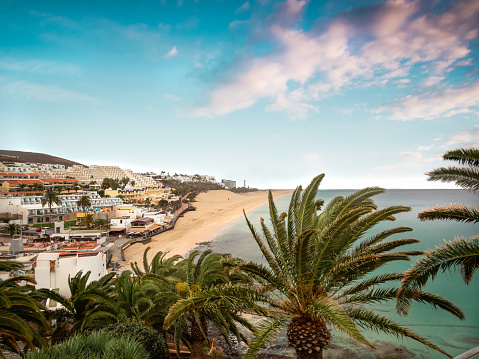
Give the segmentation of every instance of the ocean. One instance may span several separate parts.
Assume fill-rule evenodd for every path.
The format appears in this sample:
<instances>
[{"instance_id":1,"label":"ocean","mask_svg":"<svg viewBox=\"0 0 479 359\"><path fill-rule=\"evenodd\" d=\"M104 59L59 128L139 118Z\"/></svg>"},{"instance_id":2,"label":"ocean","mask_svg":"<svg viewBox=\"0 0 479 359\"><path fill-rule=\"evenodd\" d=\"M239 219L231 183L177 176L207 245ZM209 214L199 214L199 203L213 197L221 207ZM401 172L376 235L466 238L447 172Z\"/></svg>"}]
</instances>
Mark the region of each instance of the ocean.
<instances>
[{"instance_id":1,"label":"ocean","mask_svg":"<svg viewBox=\"0 0 479 359\"><path fill-rule=\"evenodd\" d=\"M425 289L442 296L459 306L465 312L466 320L462 321L444 311L435 309L430 306L415 303L406 317L396 315L394 302L374 307L379 314L386 315L412 330L454 356L479 345L479 273L475 276L469 285L465 285L459 272L453 273L439 274ZM479 234L479 225L467 224L450 221L432 221L422 222L417 219L418 212L436 205L448 205L452 203L473 205L477 206L478 197L464 190L388 190L383 194L373 197L379 208L395 205L406 205L412 207L412 211L398 215L395 222L384 222L374 228L372 234L389 227L408 226L415 230L397 237L400 238L409 237L419 239L420 243L403 248L409 250L423 250L432 249L459 236L469 237ZM263 262L262 256L243 218L241 218L220 233L208 247L216 252L227 253L252 261ZM445 356L411 339L402 340L391 336L366 331L365 335L374 345L385 350L382 355L377 352L372 356L402 358L446 358ZM325 352L325 358L342 357L355 358L370 357L368 349L357 345L333 331L332 348L342 347L343 356L332 350ZM266 223L269 223L268 205L265 205L248 214L248 218L259 231L260 227L260 217L264 218ZM318 196L327 202L338 195L347 195L354 192L353 190L320 190ZM403 271L410 268L411 263L401 262L386 266L385 271ZM280 211L287 211L291 195L279 198L275 202ZM276 348L286 347L284 336L277 341Z\"/></svg>"}]
</instances>

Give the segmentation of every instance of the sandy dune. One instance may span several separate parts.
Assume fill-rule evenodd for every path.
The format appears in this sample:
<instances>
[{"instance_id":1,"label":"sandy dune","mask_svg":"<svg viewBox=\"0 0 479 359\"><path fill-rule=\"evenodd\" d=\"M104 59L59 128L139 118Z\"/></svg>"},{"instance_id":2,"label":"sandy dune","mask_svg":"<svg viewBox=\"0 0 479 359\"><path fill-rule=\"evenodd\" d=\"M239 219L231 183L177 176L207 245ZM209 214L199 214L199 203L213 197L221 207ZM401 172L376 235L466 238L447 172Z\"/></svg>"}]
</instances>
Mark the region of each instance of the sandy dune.
<instances>
[{"instance_id":1,"label":"sandy dune","mask_svg":"<svg viewBox=\"0 0 479 359\"><path fill-rule=\"evenodd\" d=\"M196 211L190 211L186 213L178 220L174 229L153 237L152 242L148 244L152 248L149 252L149 257L160 251L168 251L170 255L178 254L184 255L189 251L197 246L196 243L212 240L230 223L243 215L243 210L249 211L267 202L267 191L252 192L244 194L237 194L224 190L218 190L199 194L194 205L197 209ZM143 253L146 247L139 244L130 247L125 250L126 263L137 262L142 264ZM280 197L294 192L291 190L276 190L272 192L274 198Z\"/></svg>"}]
</instances>

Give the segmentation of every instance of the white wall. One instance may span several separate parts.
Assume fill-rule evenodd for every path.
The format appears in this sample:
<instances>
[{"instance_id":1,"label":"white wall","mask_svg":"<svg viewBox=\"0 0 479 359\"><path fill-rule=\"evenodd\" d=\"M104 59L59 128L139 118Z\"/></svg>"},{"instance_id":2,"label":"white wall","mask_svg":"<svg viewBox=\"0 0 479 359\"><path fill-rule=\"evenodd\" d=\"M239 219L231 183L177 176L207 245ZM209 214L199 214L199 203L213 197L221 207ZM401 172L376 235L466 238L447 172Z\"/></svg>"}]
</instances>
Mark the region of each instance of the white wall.
<instances>
[{"instance_id":1,"label":"white wall","mask_svg":"<svg viewBox=\"0 0 479 359\"><path fill-rule=\"evenodd\" d=\"M60 257L58 253L40 253L37 259L37 264L35 270L36 289L42 288L53 289L58 288L60 295L67 297L71 295L68 285L68 277L74 277L80 270L84 273L91 271L88 283L97 280L107 274L106 265L106 254L102 253L92 256L79 257L78 254L64 257ZM50 272L50 261L55 260L55 270Z\"/></svg>"}]
</instances>

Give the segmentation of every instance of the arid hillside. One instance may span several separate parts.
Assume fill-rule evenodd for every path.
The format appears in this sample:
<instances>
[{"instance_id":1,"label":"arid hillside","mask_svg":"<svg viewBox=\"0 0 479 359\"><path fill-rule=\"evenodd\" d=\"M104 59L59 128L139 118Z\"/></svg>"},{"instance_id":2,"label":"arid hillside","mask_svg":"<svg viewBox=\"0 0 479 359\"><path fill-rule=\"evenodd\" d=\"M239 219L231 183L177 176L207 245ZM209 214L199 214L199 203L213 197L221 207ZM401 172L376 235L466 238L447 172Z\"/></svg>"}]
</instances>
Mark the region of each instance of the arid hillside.
<instances>
[{"instance_id":1,"label":"arid hillside","mask_svg":"<svg viewBox=\"0 0 479 359\"><path fill-rule=\"evenodd\" d=\"M53 164L57 164L64 165L68 167L75 165L82 165L79 163L62 158L49 155L41 153L30 152L16 151L4 150L0 150L0 162L9 162L36 163Z\"/></svg>"}]
</instances>

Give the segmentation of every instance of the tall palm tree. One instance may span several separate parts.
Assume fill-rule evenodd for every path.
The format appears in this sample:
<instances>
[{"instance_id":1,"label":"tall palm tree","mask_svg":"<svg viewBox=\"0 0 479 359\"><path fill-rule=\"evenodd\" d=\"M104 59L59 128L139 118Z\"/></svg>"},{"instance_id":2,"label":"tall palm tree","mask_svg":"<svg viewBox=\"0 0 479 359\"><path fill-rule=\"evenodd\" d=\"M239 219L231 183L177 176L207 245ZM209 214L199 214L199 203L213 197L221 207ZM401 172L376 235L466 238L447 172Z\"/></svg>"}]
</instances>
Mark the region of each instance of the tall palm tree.
<instances>
[{"instance_id":1,"label":"tall palm tree","mask_svg":"<svg viewBox=\"0 0 479 359\"><path fill-rule=\"evenodd\" d=\"M252 358L267 340L279 332L281 328L287 327L288 342L295 350L298 358L322 358L323 349L329 347L331 335L330 326L334 327L354 340L373 349L373 345L365 338L360 328L402 337L411 338L445 354L440 348L389 318L374 312L367 304L378 304L395 299L399 289L391 283L400 281L403 274L399 272L377 274L376 270L394 261L408 261L411 256L423 253L416 251L397 251L402 246L418 242L413 238L389 239L390 236L411 231L410 227L397 227L383 230L375 234L371 233L371 228L384 221L394 221L397 214L410 211L409 207L399 205L378 209L371 197L384 192L380 187L366 188L346 197L338 196L333 199L323 208L323 201L316 199L318 187L325 174L314 178L304 192L299 186L292 195L288 212L279 213L269 192L269 209L272 226L272 232L261 219L262 238L250 222L246 219L251 232L269 266L249 262L239 267L257 278L258 284L270 291L271 299L270 317L261 323L255 331L246 358ZM431 293L417 292L415 298L419 301L432 304L444 309L461 318L463 314L460 309L442 298Z\"/></svg>"},{"instance_id":2,"label":"tall palm tree","mask_svg":"<svg viewBox=\"0 0 479 359\"><path fill-rule=\"evenodd\" d=\"M229 341L229 333L236 335L238 341L247 341L237 328L238 324L251 330L252 326L248 321L241 317L237 306L224 303L222 307L215 305L211 306L199 304L205 301L218 301L218 293L214 293L217 286L228 286L232 281L227 271L223 270L222 260L226 256L207 250L200 255L198 251L193 251L186 260L186 280L176 284L176 290L180 300L170 308L164 324L165 331L175 324L175 340L177 347L180 339L191 349L192 358L199 359L205 358L203 342L208 339L208 321L216 327L228 343ZM186 323L189 323L189 332L187 336L181 329L186 328ZM219 301L226 299L223 295ZM235 301L242 301L238 297Z\"/></svg>"},{"instance_id":3,"label":"tall palm tree","mask_svg":"<svg viewBox=\"0 0 479 359\"><path fill-rule=\"evenodd\" d=\"M443 246L426 252L424 257L418 260L410 271L406 272L403 282L403 290L414 290L422 288L429 279L433 279L439 271L446 271L459 267L465 283L468 285L479 265L479 235L468 239L461 237L447 243ZM475 194L479 194L479 148L460 148L443 154L443 160L450 160L459 163L462 167L456 166L436 169L427 173L429 181L453 182L458 186L468 190ZM450 220L467 223L479 223L479 209L474 206L452 204L448 206L438 206L423 211L418 214L418 218L422 221L431 220ZM404 314L409 310L409 301L402 297L402 291L398 297L398 306Z\"/></svg>"},{"instance_id":4,"label":"tall palm tree","mask_svg":"<svg viewBox=\"0 0 479 359\"><path fill-rule=\"evenodd\" d=\"M87 207L91 207L91 202L88 196L83 196L76 202L77 206L82 208L83 212L85 212Z\"/></svg>"},{"instance_id":5,"label":"tall palm tree","mask_svg":"<svg viewBox=\"0 0 479 359\"><path fill-rule=\"evenodd\" d=\"M46 341L39 331L47 329L47 324L46 319L43 313L43 309L39 302L39 298L36 294L34 287L29 285L36 282L26 277L20 276L4 280L0 280L0 347L21 354L19 342L22 342L26 348L31 349L46 346ZM0 271L8 271L24 268L19 262L0 261ZM24 280L28 284L20 285Z\"/></svg>"},{"instance_id":6,"label":"tall palm tree","mask_svg":"<svg viewBox=\"0 0 479 359\"><path fill-rule=\"evenodd\" d=\"M7 233L12 236L19 230L19 226L18 224L10 223L3 228L3 232L6 233Z\"/></svg>"},{"instance_id":7,"label":"tall palm tree","mask_svg":"<svg viewBox=\"0 0 479 359\"><path fill-rule=\"evenodd\" d=\"M53 204L55 204L61 207L62 201L58 195L58 193L53 189L46 189L42 197L41 201L42 207L48 205L49 209L50 217L49 229L51 227L52 219L52 208Z\"/></svg>"},{"instance_id":8,"label":"tall palm tree","mask_svg":"<svg viewBox=\"0 0 479 359\"><path fill-rule=\"evenodd\" d=\"M52 337L53 341L61 341L75 333L80 333L86 330L100 328L106 324L116 321L117 315L117 309L111 296L113 292L112 281L115 273L110 273L102 277L97 281L93 281L87 285L91 271L84 274L80 271L72 278L68 277L68 283L71 295L66 297L46 289L39 289L38 292L47 297L61 304L64 308L54 311L53 318L58 323Z\"/></svg>"}]
</instances>

